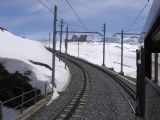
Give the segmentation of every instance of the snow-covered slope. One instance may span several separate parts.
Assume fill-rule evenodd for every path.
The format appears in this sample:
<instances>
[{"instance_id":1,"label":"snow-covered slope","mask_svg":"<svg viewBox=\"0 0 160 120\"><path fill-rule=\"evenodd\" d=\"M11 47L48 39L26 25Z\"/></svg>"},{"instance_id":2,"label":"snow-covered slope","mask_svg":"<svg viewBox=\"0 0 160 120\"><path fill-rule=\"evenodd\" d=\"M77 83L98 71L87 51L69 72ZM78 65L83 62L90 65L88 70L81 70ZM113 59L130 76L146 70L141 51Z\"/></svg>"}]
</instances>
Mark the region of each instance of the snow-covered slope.
<instances>
[{"instance_id":1,"label":"snow-covered slope","mask_svg":"<svg viewBox=\"0 0 160 120\"><path fill-rule=\"evenodd\" d=\"M45 83L49 84L47 86L48 92L50 92L52 87L51 86L51 70L48 69L48 68L41 66L32 64L29 60L30 60L43 63L49 65L51 68L52 66L52 54L48 51L45 48L40 42L34 41L27 39L23 39L25 38L18 37L9 32L5 31L0 31L0 61L10 73L15 73L13 72L17 71L24 75L27 71L31 71L31 75L28 75L28 77L33 81L30 81L31 85L36 88L40 89L42 93L44 93L44 89ZM60 62L56 57L56 75L55 73L57 88L56 87L55 91L62 91L68 79L69 73L68 69L64 69L64 63Z\"/></svg>"},{"instance_id":2,"label":"snow-covered slope","mask_svg":"<svg viewBox=\"0 0 160 120\"><path fill-rule=\"evenodd\" d=\"M103 57L102 59L103 53L103 43L101 42L88 43L84 42L85 43L80 43L80 52L79 57L82 58L83 58L93 63L100 65L102 65L102 63ZM136 76L136 50L138 46L134 45L124 44L124 71L125 75L127 75L135 78ZM116 70L114 71L120 72L121 53L121 48L120 44L116 43L111 43L107 44L106 42L106 54L105 65L108 67L112 67ZM77 56L78 54L78 43L76 42L69 42L68 45L68 53L74 56ZM63 52L64 50L64 42L63 44ZM57 45L57 49L59 49L59 45Z\"/></svg>"},{"instance_id":3,"label":"snow-covered slope","mask_svg":"<svg viewBox=\"0 0 160 120\"><path fill-rule=\"evenodd\" d=\"M124 40L123 38L124 42L124 43L134 45L138 44L140 39L140 35L124 35ZM111 38L107 40L112 43L121 43L121 35L118 35L113 38L115 39L112 38L111 40Z\"/></svg>"}]
</instances>

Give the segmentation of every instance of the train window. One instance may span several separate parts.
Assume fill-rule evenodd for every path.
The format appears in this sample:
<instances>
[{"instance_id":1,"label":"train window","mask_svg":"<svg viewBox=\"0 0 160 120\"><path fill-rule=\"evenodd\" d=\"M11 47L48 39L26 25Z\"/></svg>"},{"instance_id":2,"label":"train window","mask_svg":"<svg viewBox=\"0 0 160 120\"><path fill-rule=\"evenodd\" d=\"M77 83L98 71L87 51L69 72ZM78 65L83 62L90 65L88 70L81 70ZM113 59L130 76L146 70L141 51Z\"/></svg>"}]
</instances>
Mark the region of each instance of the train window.
<instances>
[{"instance_id":1,"label":"train window","mask_svg":"<svg viewBox=\"0 0 160 120\"><path fill-rule=\"evenodd\" d=\"M160 87L160 53L152 53L152 80L154 83L159 85Z\"/></svg>"}]
</instances>

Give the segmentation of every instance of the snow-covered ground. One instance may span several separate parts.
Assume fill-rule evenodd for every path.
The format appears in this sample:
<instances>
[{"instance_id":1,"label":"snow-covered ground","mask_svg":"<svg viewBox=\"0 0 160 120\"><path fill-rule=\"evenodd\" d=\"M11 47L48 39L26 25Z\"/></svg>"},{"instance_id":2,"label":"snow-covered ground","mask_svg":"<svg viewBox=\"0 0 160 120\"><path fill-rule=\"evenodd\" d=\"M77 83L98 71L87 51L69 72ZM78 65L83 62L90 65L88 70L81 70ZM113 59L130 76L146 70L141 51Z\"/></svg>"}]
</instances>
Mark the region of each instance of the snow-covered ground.
<instances>
[{"instance_id":1,"label":"snow-covered ground","mask_svg":"<svg viewBox=\"0 0 160 120\"><path fill-rule=\"evenodd\" d=\"M47 91L49 92L53 91L50 89L52 88L51 83L51 70L45 67L33 64L28 60L32 60L32 61L44 63L52 67L52 54L48 51L45 48L40 42L34 41L27 39L23 39L25 38L18 37L9 32L5 31L0 31L0 63L2 63L5 67L9 73L13 73L17 71L22 74L24 75L27 71L31 71L31 75L29 75L27 76L31 79L30 84L34 87L40 89L43 94L44 94L44 91L45 83L47 83ZM58 58L56 58L56 63L55 70L56 68L55 78L55 82L57 87L54 91L53 99L59 95L55 92L58 91L63 91L64 88L68 82L69 72L68 68L66 69L63 67L65 66L63 62L59 62Z\"/></svg>"},{"instance_id":2,"label":"snow-covered ground","mask_svg":"<svg viewBox=\"0 0 160 120\"><path fill-rule=\"evenodd\" d=\"M101 42L89 42L91 43L83 42L85 43L80 43L80 50L79 57L82 58L83 58L93 63L100 65L102 65L103 45L103 43ZM136 76L136 50L138 47L139 46L135 45L124 44L124 71L125 75L127 75L135 78ZM115 71L120 72L121 53L121 51L120 44L116 43L106 43L106 54L105 65L110 68L111 67L113 67ZM74 56L78 56L78 43L76 42L69 42L68 45L68 52L69 54ZM64 53L64 42L62 45L62 50ZM57 50L59 50L59 43L57 43Z\"/></svg>"}]
</instances>

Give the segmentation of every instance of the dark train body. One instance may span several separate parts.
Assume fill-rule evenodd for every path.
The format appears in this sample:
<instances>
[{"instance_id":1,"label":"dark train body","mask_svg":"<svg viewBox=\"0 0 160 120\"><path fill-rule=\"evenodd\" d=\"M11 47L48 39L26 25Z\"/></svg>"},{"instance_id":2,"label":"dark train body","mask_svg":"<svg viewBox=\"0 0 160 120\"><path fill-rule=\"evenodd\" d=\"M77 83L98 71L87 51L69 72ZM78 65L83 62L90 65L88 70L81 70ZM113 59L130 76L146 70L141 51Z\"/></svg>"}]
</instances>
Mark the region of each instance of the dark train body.
<instances>
[{"instance_id":1,"label":"dark train body","mask_svg":"<svg viewBox=\"0 0 160 120\"><path fill-rule=\"evenodd\" d=\"M141 117L145 120L160 120L160 53L160 4L160 0L153 0L153 3L151 9L149 13L148 18L144 27L144 29L141 36L141 46L139 50L137 52L137 96L136 98L137 100L136 115Z\"/></svg>"}]
</instances>

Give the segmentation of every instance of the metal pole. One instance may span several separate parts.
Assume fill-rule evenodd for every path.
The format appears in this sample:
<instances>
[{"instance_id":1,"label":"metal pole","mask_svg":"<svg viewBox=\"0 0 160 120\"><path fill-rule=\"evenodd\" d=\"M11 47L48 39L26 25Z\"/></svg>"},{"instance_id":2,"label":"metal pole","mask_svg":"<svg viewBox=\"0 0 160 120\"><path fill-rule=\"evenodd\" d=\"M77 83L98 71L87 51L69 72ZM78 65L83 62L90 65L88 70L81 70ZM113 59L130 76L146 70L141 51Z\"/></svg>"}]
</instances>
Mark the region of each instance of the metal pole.
<instances>
[{"instance_id":1,"label":"metal pole","mask_svg":"<svg viewBox=\"0 0 160 120\"><path fill-rule=\"evenodd\" d=\"M104 39L103 37L103 62L102 66L105 66L105 40L106 28L106 24L104 24L103 33L104 31L103 35Z\"/></svg>"},{"instance_id":2,"label":"metal pole","mask_svg":"<svg viewBox=\"0 0 160 120\"><path fill-rule=\"evenodd\" d=\"M45 98L47 95L47 83L45 83Z\"/></svg>"},{"instance_id":3,"label":"metal pole","mask_svg":"<svg viewBox=\"0 0 160 120\"><path fill-rule=\"evenodd\" d=\"M79 38L78 40L78 59L79 57Z\"/></svg>"},{"instance_id":4,"label":"metal pole","mask_svg":"<svg viewBox=\"0 0 160 120\"><path fill-rule=\"evenodd\" d=\"M2 111L3 107L3 104L1 100L0 103L0 120L4 119L3 118L3 109Z\"/></svg>"},{"instance_id":5,"label":"metal pole","mask_svg":"<svg viewBox=\"0 0 160 120\"><path fill-rule=\"evenodd\" d=\"M140 55L140 51L138 50L136 50L136 61L137 69L137 73L136 80L137 78L136 85L136 100L137 104L136 109L136 116L140 116L140 109L139 105L140 93L140 89L141 85L140 87L141 82L140 79L140 75L141 69L140 71L141 61L140 57L141 59Z\"/></svg>"},{"instance_id":6,"label":"metal pole","mask_svg":"<svg viewBox=\"0 0 160 120\"><path fill-rule=\"evenodd\" d=\"M145 61L146 63L144 56L145 52L144 54L145 50L144 48L141 48L141 67L140 65L141 69L140 67L141 71L140 76L141 74L140 79L141 82L140 87L140 98L139 102L140 110L140 117L141 115L143 119L145 116Z\"/></svg>"},{"instance_id":7,"label":"metal pole","mask_svg":"<svg viewBox=\"0 0 160 120\"><path fill-rule=\"evenodd\" d=\"M22 96L21 105L22 103L21 108L21 115L23 113L23 109L24 99L24 93L22 93Z\"/></svg>"},{"instance_id":8,"label":"metal pole","mask_svg":"<svg viewBox=\"0 0 160 120\"><path fill-rule=\"evenodd\" d=\"M56 48L56 29L57 15L57 6L55 6L54 11L54 19L53 23L54 21L53 26L53 50L52 63L52 94L53 92L53 87L56 87L55 82L55 62L56 50L55 52Z\"/></svg>"},{"instance_id":9,"label":"metal pole","mask_svg":"<svg viewBox=\"0 0 160 120\"><path fill-rule=\"evenodd\" d=\"M142 119L144 118L145 114L145 64L144 53L144 49L143 46L137 54L138 55L137 58L137 66L138 64L137 68L138 72L136 73L138 74L137 77L137 83L136 98L137 103L136 108L136 116L142 117Z\"/></svg>"},{"instance_id":10,"label":"metal pole","mask_svg":"<svg viewBox=\"0 0 160 120\"><path fill-rule=\"evenodd\" d=\"M59 49L61 53L61 48L62 44L61 46L62 42L62 36L63 24L63 19L61 19L60 28L60 44L59 45L60 49ZM60 62L60 58L59 56L59 60Z\"/></svg>"},{"instance_id":11,"label":"metal pole","mask_svg":"<svg viewBox=\"0 0 160 120\"><path fill-rule=\"evenodd\" d=\"M67 41L68 43L68 25L66 29L66 33L65 46L65 61L66 61L67 53L67 49L68 45ZM66 68L66 63L65 64L65 70Z\"/></svg>"},{"instance_id":12,"label":"metal pole","mask_svg":"<svg viewBox=\"0 0 160 120\"><path fill-rule=\"evenodd\" d=\"M121 69L120 74L123 75L124 75L123 68L123 31L122 29L121 36Z\"/></svg>"},{"instance_id":13,"label":"metal pole","mask_svg":"<svg viewBox=\"0 0 160 120\"><path fill-rule=\"evenodd\" d=\"M157 85L158 83L158 53L155 53L155 79L154 81Z\"/></svg>"},{"instance_id":14,"label":"metal pole","mask_svg":"<svg viewBox=\"0 0 160 120\"><path fill-rule=\"evenodd\" d=\"M50 47L50 39L51 33L49 33L49 49Z\"/></svg>"},{"instance_id":15,"label":"metal pole","mask_svg":"<svg viewBox=\"0 0 160 120\"><path fill-rule=\"evenodd\" d=\"M67 27L66 31L67 29L66 34L66 39L67 37L66 42L66 54L68 51L68 25Z\"/></svg>"},{"instance_id":16,"label":"metal pole","mask_svg":"<svg viewBox=\"0 0 160 120\"><path fill-rule=\"evenodd\" d=\"M62 41L62 37L63 25L63 19L61 19L60 29L61 27L60 32L60 53L61 51Z\"/></svg>"}]
</instances>

